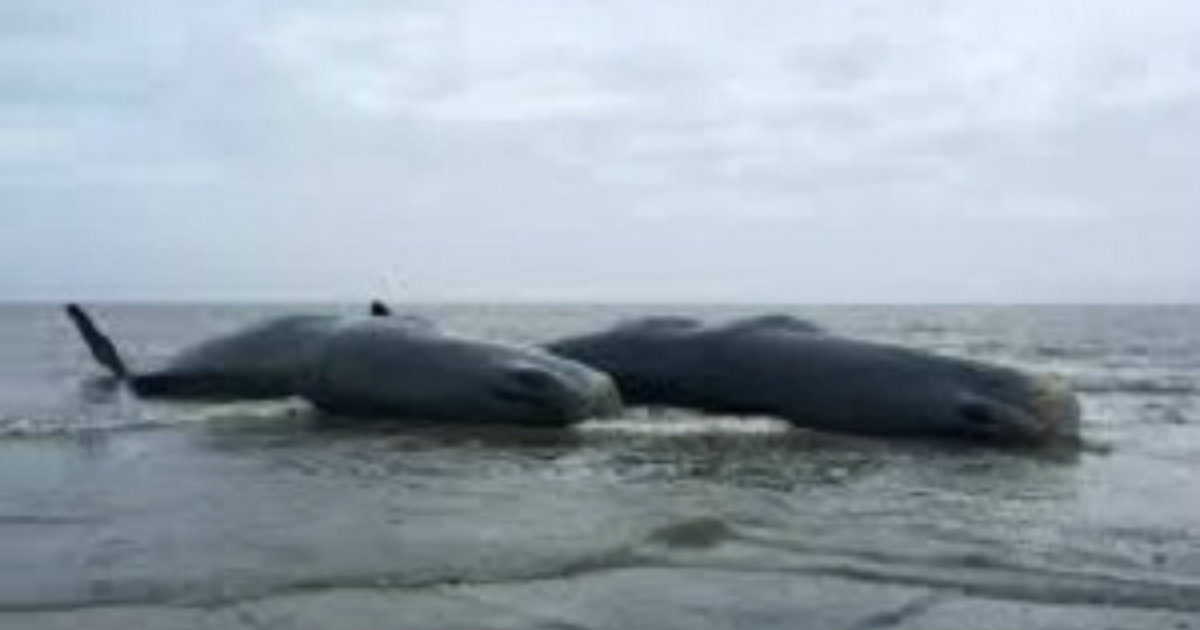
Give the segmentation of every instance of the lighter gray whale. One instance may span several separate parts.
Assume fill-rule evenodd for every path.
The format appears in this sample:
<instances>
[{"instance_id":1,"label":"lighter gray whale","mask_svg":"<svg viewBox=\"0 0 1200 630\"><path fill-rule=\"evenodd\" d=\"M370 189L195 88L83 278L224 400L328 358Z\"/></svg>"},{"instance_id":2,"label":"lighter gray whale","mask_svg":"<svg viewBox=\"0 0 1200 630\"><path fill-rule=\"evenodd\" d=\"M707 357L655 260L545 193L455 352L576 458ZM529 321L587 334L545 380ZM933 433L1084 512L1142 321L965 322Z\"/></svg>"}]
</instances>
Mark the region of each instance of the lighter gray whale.
<instances>
[{"instance_id":1,"label":"lighter gray whale","mask_svg":"<svg viewBox=\"0 0 1200 630\"><path fill-rule=\"evenodd\" d=\"M371 317L295 315L270 319L182 350L163 366L142 371L131 369L108 336L101 332L92 317L78 305L69 304L65 310L96 360L140 397L240 400L299 396L328 414L347 416L379 416L449 422L496 423L544 426L561 426L613 413L622 405L610 377L584 365L534 348L479 339L444 331L428 321L407 317L384 317L386 310L373 306Z\"/></svg>"}]
</instances>

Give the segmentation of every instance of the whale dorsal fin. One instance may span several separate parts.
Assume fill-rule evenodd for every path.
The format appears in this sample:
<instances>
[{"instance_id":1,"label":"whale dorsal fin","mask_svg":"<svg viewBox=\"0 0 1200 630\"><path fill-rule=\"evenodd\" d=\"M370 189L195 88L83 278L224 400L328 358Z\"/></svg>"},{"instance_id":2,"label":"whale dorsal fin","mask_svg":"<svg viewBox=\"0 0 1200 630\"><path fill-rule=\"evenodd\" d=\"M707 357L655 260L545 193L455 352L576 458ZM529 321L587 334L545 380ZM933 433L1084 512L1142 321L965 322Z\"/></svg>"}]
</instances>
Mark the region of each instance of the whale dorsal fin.
<instances>
[{"instance_id":1,"label":"whale dorsal fin","mask_svg":"<svg viewBox=\"0 0 1200 630\"><path fill-rule=\"evenodd\" d=\"M820 333L824 332L822 328L808 321L786 314L766 314L733 321L725 325L726 329L732 331L753 331L764 330L785 331L799 333Z\"/></svg>"},{"instance_id":2,"label":"whale dorsal fin","mask_svg":"<svg viewBox=\"0 0 1200 630\"><path fill-rule=\"evenodd\" d=\"M622 322L616 328L620 330L635 331L669 331L690 329L699 327L703 324L698 320L690 317L669 315L655 315Z\"/></svg>"},{"instance_id":3,"label":"whale dorsal fin","mask_svg":"<svg viewBox=\"0 0 1200 630\"><path fill-rule=\"evenodd\" d=\"M370 304L370 315L374 317L384 317L392 315L391 309L381 300L373 300Z\"/></svg>"}]
</instances>

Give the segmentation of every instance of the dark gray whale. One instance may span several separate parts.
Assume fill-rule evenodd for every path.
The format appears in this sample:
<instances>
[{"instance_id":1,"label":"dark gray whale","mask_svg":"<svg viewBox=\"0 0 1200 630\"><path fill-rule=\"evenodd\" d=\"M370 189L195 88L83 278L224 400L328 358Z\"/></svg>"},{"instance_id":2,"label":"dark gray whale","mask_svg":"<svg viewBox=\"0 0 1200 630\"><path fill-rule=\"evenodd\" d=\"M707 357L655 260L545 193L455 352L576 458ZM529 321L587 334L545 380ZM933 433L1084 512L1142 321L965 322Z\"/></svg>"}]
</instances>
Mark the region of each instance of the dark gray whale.
<instances>
[{"instance_id":1,"label":"dark gray whale","mask_svg":"<svg viewBox=\"0 0 1200 630\"><path fill-rule=\"evenodd\" d=\"M560 339L544 346L554 353L590 365L613 376L627 404L679 406L716 413L772 415L803 427L857 434L942 437L998 443L1043 443L1078 437L1079 405L1073 393L1057 378L1029 375L1009 368L884 344L855 340L823 332L813 324L784 315L768 315L714 326L680 317L658 317L632 321L601 332Z\"/></svg>"},{"instance_id":2,"label":"dark gray whale","mask_svg":"<svg viewBox=\"0 0 1200 630\"><path fill-rule=\"evenodd\" d=\"M421 319L401 317L347 317L304 315L275 318L186 349L161 368L148 371L131 371L109 338L101 333L90 316L75 304L65 309L97 361L140 396L152 397L214 399L250 399L300 396L328 414L351 416L388 416L438 421L558 426L613 413L621 407L619 397L610 377L586 366L536 349L450 334Z\"/></svg>"}]
</instances>

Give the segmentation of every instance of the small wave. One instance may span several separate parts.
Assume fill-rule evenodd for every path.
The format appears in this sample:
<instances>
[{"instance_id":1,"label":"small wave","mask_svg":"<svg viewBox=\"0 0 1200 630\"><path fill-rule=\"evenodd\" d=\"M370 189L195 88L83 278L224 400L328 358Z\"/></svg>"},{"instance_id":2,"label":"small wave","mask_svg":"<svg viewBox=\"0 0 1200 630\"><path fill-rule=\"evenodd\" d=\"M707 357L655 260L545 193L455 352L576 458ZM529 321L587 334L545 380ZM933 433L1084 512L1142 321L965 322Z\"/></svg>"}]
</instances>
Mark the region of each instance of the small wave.
<instances>
[{"instance_id":1,"label":"small wave","mask_svg":"<svg viewBox=\"0 0 1200 630\"><path fill-rule=\"evenodd\" d=\"M1045 358L1068 359L1094 359L1106 356L1110 352L1103 348L1088 346L1066 346L1042 344L1033 347L1032 352L1034 356Z\"/></svg>"},{"instance_id":2,"label":"small wave","mask_svg":"<svg viewBox=\"0 0 1200 630\"><path fill-rule=\"evenodd\" d=\"M0 526L27 526L40 527L64 525L82 525L93 526L108 521L104 517L88 515L60 514L10 514L0 513Z\"/></svg>"},{"instance_id":3,"label":"small wave","mask_svg":"<svg viewBox=\"0 0 1200 630\"><path fill-rule=\"evenodd\" d=\"M908 323L899 326L900 333L926 334L939 335L954 332L954 329L949 325L937 322L927 321L920 321L916 322Z\"/></svg>"},{"instance_id":4,"label":"small wave","mask_svg":"<svg viewBox=\"0 0 1200 630\"><path fill-rule=\"evenodd\" d=\"M178 424L183 421L164 419L91 421L84 425L74 422L56 419L14 418L0 421L0 439L28 439L84 436L99 433L110 433L153 429L166 427Z\"/></svg>"},{"instance_id":5,"label":"small wave","mask_svg":"<svg viewBox=\"0 0 1200 630\"><path fill-rule=\"evenodd\" d=\"M1200 393L1200 388L1196 383L1187 381L1177 377L1131 377L1109 376L1077 376L1072 379L1074 388L1081 392L1094 393L1114 393L1156 395L1184 395Z\"/></svg>"},{"instance_id":6,"label":"small wave","mask_svg":"<svg viewBox=\"0 0 1200 630\"><path fill-rule=\"evenodd\" d=\"M990 598L1059 604L1103 604L1193 612L1200 611L1200 582L1184 576L1169 576L1132 570L1120 571L1063 567L970 551L955 553L914 553L903 551L850 549L765 538L748 533L735 537L735 548L720 553L683 556L668 551L665 561L673 566L764 573L833 575L862 581L958 590ZM644 562L662 561L649 548Z\"/></svg>"},{"instance_id":7,"label":"small wave","mask_svg":"<svg viewBox=\"0 0 1200 630\"><path fill-rule=\"evenodd\" d=\"M581 424L580 429L589 433L608 433L676 436L699 435L717 433L761 435L773 435L791 431L791 425L784 421L768 417L703 416L697 414L668 410L660 414L654 411L628 414L618 418L588 421Z\"/></svg>"},{"instance_id":8,"label":"small wave","mask_svg":"<svg viewBox=\"0 0 1200 630\"><path fill-rule=\"evenodd\" d=\"M221 422L226 420L241 422L294 416L299 408L293 401L277 401L265 402L253 402L223 403L206 405L184 404L179 406L161 405L140 408L120 417L108 418L57 416L0 418L0 439L24 439L70 437L123 432L152 430L203 423Z\"/></svg>"},{"instance_id":9,"label":"small wave","mask_svg":"<svg viewBox=\"0 0 1200 630\"><path fill-rule=\"evenodd\" d=\"M193 607L216 607L247 603L266 599L341 589L389 589L414 592L493 585L520 584L545 580L560 580L638 565L638 559L624 545L575 555L549 559L524 566L478 567L445 566L430 571L390 570L334 571L309 575L298 575L269 567L204 576L179 576L112 578L90 580L83 588L74 591L25 593L15 598L12 593L0 592L0 614L94 609L104 607L166 605Z\"/></svg>"},{"instance_id":10,"label":"small wave","mask_svg":"<svg viewBox=\"0 0 1200 630\"><path fill-rule=\"evenodd\" d=\"M650 533L646 538L647 542L660 545L672 549L706 549L714 547L726 540L735 537L736 533L727 522L719 518L708 516L704 516L685 520L658 528Z\"/></svg>"}]
</instances>

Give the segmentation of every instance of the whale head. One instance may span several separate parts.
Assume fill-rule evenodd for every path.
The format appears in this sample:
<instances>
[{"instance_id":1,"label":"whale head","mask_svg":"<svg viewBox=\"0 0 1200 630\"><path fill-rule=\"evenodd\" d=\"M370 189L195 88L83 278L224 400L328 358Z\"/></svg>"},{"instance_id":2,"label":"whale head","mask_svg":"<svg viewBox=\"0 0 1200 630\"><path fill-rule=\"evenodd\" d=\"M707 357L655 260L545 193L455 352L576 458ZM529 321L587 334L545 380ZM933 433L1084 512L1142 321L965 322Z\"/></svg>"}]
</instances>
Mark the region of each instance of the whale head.
<instances>
[{"instance_id":1,"label":"whale head","mask_svg":"<svg viewBox=\"0 0 1200 630\"><path fill-rule=\"evenodd\" d=\"M322 358L316 375L306 387L303 395L324 411L340 414L382 416L443 422L540 426L565 426L590 418L615 414L621 407L621 399L611 378L599 371L537 349L443 333L433 328L377 318L340 331Z\"/></svg>"},{"instance_id":2,"label":"whale head","mask_svg":"<svg viewBox=\"0 0 1200 630\"><path fill-rule=\"evenodd\" d=\"M970 362L962 370L961 381L948 386L952 392L946 413L948 432L955 436L995 443L1018 444L1041 444L1079 440L1081 409L1078 399L1064 378L1052 375L1029 374L1007 368Z\"/></svg>"}]
</instances>

